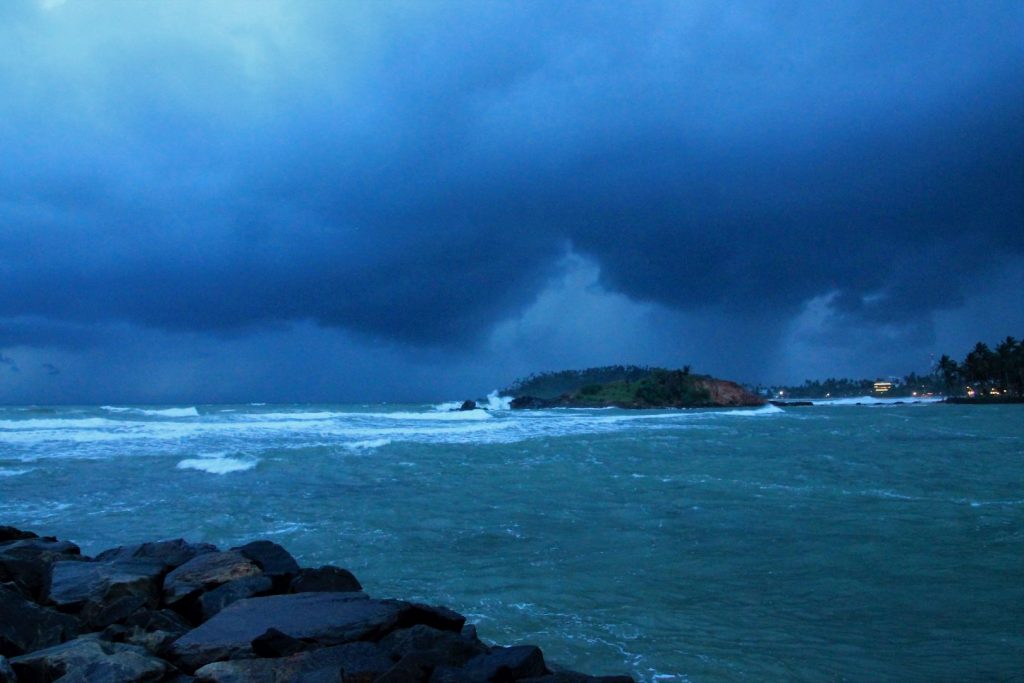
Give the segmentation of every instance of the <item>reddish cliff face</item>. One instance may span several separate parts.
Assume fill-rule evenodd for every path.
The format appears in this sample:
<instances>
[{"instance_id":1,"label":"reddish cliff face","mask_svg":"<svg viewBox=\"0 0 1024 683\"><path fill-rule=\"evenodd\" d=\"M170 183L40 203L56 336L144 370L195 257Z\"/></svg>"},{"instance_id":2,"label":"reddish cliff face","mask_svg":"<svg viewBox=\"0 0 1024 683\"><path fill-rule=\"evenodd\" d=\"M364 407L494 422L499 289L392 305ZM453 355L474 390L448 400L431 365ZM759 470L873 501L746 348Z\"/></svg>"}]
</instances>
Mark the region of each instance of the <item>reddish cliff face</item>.
<instances>
[{"instance_id":1,"label":"reddish cliff face","mask_svg":"<svg viewBox=\"0 0 1024 683\"><path fill-rule=\"evenodd\" d=\"M767 400L748 391L734 382L715 379L699 380L698 384L707 389L710 395L710 403L717 406L734 407L751 407L764 405Z\"/></svg>"}]
</instances>

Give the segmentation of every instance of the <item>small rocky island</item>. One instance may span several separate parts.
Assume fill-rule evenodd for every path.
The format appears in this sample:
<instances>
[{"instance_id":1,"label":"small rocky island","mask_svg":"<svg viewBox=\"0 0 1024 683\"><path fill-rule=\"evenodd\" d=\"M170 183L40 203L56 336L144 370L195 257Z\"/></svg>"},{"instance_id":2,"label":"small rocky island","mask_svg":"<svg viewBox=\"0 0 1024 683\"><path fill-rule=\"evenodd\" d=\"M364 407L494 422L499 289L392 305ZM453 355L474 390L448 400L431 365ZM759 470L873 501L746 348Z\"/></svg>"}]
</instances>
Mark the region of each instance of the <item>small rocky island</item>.
<instances>
[{"instance_id":1,"label":"small rocky island","mask_svg":"<svg viewBox=\"0 0 1024 683\"><path fill-rule=\"evenodd\" d=\"M337 567L302 568L282 546L262 539L228 550L178 539L121 546L87 558L74 543L0 525L0 683L114 683L153 682L272 683L297 682L464 683L494 681L528 681L535 683L629 682L628 676L594 677L557 668L546 662L540 649L530 645L504 647L483 643L463 616L447 608L368 596L352 573Z\"/></svg>"},{"instance_id":2,"label":"small rocky island","mask_svg":"<svg viewBox=\"0 0 1024 683\"><path fill-rule=\"evenodd\" d=\"M535 409L556 407L583 408L613 407L631 409L694 408L715 407L755 407L764 405L766 400L734 382L691 373L689 366L678 370L632 366L609 366L603 367L538 374L518 381L501 393L515 397L510 404L512 409Z\"/></svg>"}]
</instances>

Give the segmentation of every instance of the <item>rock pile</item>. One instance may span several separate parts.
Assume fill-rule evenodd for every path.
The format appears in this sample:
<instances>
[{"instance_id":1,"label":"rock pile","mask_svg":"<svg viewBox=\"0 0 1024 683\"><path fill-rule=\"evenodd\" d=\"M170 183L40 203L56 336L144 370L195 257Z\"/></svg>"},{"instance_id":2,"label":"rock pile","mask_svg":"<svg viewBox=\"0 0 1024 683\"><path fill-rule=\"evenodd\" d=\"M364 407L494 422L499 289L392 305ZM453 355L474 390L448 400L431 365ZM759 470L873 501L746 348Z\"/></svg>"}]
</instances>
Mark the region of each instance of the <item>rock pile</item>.
<instances>
[{"instance_id":1,"label":"rock pile","mask_svg":"<svg viewBox=\"0 0 1024 683\"><path fill-rule=\"evenodd\" d=\"M527 681L534 683L626 683L631 677L593 677L569 671L553 671L535 646L502 647L484 644L462 616L446 608L398 600L370 598L352 573L338 567L302 568L283 547L268 541L258 541L225 551L209 544L170 540L114 548L89 559L75 544L8 527L0 527L0 683L125 683L149 681L235 683L333 682L360 683Z\"/></svg>"}]
</instances>

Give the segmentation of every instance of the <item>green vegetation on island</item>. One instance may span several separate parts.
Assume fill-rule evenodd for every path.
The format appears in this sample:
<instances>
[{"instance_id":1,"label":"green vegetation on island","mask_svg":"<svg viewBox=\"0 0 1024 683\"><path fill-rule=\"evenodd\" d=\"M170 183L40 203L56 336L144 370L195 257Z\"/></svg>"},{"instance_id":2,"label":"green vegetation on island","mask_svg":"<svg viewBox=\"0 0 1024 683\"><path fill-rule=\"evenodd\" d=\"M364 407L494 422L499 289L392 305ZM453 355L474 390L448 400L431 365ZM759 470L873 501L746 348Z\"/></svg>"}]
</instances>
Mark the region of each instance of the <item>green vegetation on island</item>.
<instances>
[{"instance_id":1,"label":"green vegetation on island","mask_svg":"<svg viewBox=\"0 0 1024 683\"><path fill-rule=\"evenodd\" d=\"M585 369L542 373L518 380L502 392L516 397L512 402L512 408L576 407L663 408L680 408L726 406L754 406L763 404L763 400L734 383L691 373L689 366L676 370L653 367L627 366L619 365Z\"/></svg>"}]
</instances>

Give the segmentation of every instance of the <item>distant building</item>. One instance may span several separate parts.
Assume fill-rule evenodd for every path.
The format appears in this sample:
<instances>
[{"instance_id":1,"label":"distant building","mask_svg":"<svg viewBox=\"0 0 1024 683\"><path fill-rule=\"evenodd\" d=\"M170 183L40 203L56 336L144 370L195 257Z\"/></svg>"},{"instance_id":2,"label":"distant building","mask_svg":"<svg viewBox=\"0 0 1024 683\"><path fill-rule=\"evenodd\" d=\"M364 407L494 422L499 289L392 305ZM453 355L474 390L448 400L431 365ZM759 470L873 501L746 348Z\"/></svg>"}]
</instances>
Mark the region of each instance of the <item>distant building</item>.
<instances>
[{"instance_id":1,"label":"distant building","mask_svg":"<svg viewBox=\"0 0 1024 683\"><path fill-rule=\"evenodd\" d=\"M876 381L873 385L873 389L874 393L879 394L883 394L887 393L893 389L893 383L889 381Z\"/></svg>"}]
</instances>

